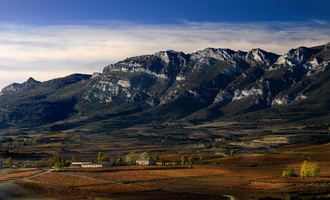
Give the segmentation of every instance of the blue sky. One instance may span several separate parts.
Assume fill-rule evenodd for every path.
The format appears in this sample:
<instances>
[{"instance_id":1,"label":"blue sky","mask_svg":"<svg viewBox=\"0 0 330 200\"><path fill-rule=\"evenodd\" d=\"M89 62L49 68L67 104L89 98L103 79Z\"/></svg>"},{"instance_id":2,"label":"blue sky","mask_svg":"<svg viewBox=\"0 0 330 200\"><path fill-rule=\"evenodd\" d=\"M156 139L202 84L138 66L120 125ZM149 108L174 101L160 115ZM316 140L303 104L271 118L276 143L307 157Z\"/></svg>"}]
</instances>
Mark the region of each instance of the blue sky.
<instances>
[{"instance_id":1,"label":"blue sky","mask_svg":"<svg viewBox=\"0 0 330 200\"><path fill-rule=\"evenodd\" d=\"M320 20L329 20L329 5L330 1L326 0L225 0L168 0L164 1L156 0L59 0L1 0L1 6L0 11L1 20L15 21L36 24L55 24L60 23L64 24L71 23L84 23L94 20L120 20L141 23L149 23L153 24L164 23L176 23L182 21L209 22L226 22L289 21Z\"/></svg>"},{"instance_id":2,"label":"blue sky","mask_svg":"<svg viewBox=\"0 0 330 200\"><path fill-rule=\"evenodd\" d=\"M168 0L164 1L152 0L26 0L0 0L0 89L13 82L22 82L31 76L41 81L76 73L91 73L95 71L102 71L103 67L131 56L154 53L163 50L171 49L188 53L209 47L234 49L248 51L253 48L259 48L281 54L299 46L312 46L330 42L330 0L202 0Z\"/></svg>"}]
</instances>

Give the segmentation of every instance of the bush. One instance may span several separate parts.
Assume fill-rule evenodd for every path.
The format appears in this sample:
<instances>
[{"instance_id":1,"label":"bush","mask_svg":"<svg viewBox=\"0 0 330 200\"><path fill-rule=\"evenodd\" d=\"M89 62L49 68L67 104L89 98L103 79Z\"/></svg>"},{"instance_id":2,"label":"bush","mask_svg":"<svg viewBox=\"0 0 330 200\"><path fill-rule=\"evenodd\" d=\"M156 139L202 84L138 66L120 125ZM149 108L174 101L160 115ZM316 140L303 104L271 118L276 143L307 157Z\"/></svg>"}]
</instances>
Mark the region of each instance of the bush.
<instances>
[{"instance_id":1,"label":"bush","mask_svg":"<svg viewBox=\"0 0 330 200\"><path fill-rule=\"evenodd\" d=\"M282 172L282 177L296 177L297 175L295 173L293 168L287 168L286 170Z\"/></svg>"},{"instance_id":2,"label":"bush","mask_svg":"<svg viewBox=\"0 0 330 200\"><path fill-rule=\"evenodd\" d=\"M307 161L305 160L301 167L300 173L300 177L319 177L320 175L320 168L319 164L315 162Z\"/></svg>"},{"instance_id":3,"label":"bush","mask_svg":"<svg viewBox=\"0 0 330 200\"><path fill-rule=\"evenodd\" d=\"M31 184L40 185L40 182L35 180L29 179L25 179L25 182Z\"/></svg>"}]
</instances>

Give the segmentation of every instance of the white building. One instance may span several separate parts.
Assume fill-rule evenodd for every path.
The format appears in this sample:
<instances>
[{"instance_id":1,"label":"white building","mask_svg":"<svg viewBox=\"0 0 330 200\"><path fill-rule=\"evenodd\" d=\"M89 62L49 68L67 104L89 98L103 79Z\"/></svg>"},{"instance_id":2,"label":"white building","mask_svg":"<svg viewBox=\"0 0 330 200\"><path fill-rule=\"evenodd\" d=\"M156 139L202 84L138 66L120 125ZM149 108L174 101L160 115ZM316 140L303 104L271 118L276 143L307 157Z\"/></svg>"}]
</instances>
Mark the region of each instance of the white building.
<instances>
[{"instance_id":1,"label":"white building","mask_svg":"<svg viewBox=\"0 0 330 200\"><path fill-rule=\"evenodd\" d=\"M136 164L139 165L156 165L156 161L151 158L140 158L136 160Z\"/></svg>"},{"instance_id":2,"label":"white building","mask_svg":"<svg viewBox=\"0 0 330 200\"><path fill-rule=\"evenodd\" d=\"M113 165L113 162L104 162L100 163L86 162L72 162L71 167L75 167L90 168L99 168L111 166Z\"/></svg>"}]
</instances>

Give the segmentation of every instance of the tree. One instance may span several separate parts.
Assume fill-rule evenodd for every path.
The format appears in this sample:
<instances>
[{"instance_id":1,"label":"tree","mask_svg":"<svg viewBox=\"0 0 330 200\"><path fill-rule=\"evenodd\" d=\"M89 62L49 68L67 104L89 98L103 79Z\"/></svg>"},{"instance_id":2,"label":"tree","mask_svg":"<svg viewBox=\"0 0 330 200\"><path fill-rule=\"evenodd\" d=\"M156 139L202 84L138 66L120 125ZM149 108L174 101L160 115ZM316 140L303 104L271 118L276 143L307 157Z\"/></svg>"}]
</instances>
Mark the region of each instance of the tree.
<instances>
[{"instance_id":1,"label":"tree","mask_svg":"<svg viewBox=\"0 0 330 200\"><path fill-rule=\"evenodd\" d=\"M101 152L98 153L97 161L100 162L103 156L103 153Z\"/></svg>"},{"instance_id":2,"label":"tree","mask_svg":"<svg viewBox=\"0 0 330 200\"><path fill-rule=\"evenodd\" d=\"M121 157L117 157L116 159L115 157L114 164L115 165L119 166L124 165L124 162L122 158Z\"/></svg>"},{"instance_id":3,"label":"tree","mask_svg":"<svg viewBox=\"0 0 330 200\"><path fill-rule=\"evenodd\" d=\"M320 167L318 163L305 160L301 167L300 174L301 177L319 177L320 175Z\"/></svg>"},{"instance_id":4,"label":"tree","mask_svg":"<svg viewBox=\"0 0 330 200\"><path fill-rule=\"evenodd\" d=\"M110 162L110 160L109 156L105 155L101 158L102 163L103 162Z\"/></svg>"},{"instance_id":5,"label":"tree","mask_svg":"<svg viewBox=\"0 0 330 200\"><path fill-rule=\"evenodd\" d=\"M230 157L234 157L235 155L235 150L234 149L230 149L229 156Z\"/></svg>"},{"instance_id":6,"label":"tree","mask_svg":"<svg viewBox=\"0 0 330 200\"><path fill-rule=\"evenodd\" d=\"M12 166L13 164L12 157L8 157L10 158L7 158L5 162L8 167Z\"/></svg>"},{"instance_id":7,"label":"tree","mask_svg":"<svg viewBox=\"0 0 330 200\"><path fill-rule=\"evenodd\" d=\"M97 161L100 162L109 162L109 156L106 155L101 152L99 152L98 155Z\"/></svg>"},{"instance_id":8,"label":"tree","mask_svg":"<svg viewBox=\"0 0 330 200\"><path fill-rule=\"evenodd\" d=\"M52 167L53 165L55 169L58 170L62 167L63 167L59 154L59 152L57 151L55 151L53 156Z\"/></svg>"},{"instance_id":9,"label":"tree","mask_svg":"<svg viewBox=\"0 0 330 200\"><path fill-rule=\"evenodd\" d=\"M125 160L127 163L131 163L131 164L136 162L137 158L138 160L139 155L133 152L130 152L130 153L126 155Z\"/></svg>"},{"instance_id":10,"label":"tree","mask_svg":"<svg viewBox=\"0 0 330 200\"><path fill-rule=\"evenodd\" d=\"M181 157L181 162L184 166L188 160L187 156L183 155Z\"/></svg>"},{"instance_id":11,"label":"tree","mask_svg":"<svg viewBox=\"0 0 330 200\"><path fill-rule=\"evenodd\" d=\"M53 162L55 163L60 162L59 152L57 151L55 151L53 157Z\"/></svg>"},{"instance_id":12,"label":"tree","mask_svg":"<svg viewBox=\"0 0 330 200\"><path fill-rule=\"evenodd\" d=\"M286 170L282 172L282 177L293 177L297 176L295 173L293 168L287 168Z\"/></svg>"},{"instance_id":13,"label":"tree","mask_svg":"<svg viewBox=\"0 0 330 200\"><path fill-rule=\"evenodd\" d=\"M198 158L194 155L190 155L188 158L188 162L191 163L196 162L194 161L198 161Z\"/></svg>"},{"instance_id":14,"label":"tree","mask_svg":"<svg viewBox=\"0 0 330 200\"><path fill-rule=\"evenodd\" d=\"M160 159L160 154L157 152L156 151L153 155L153 158L157 161L161 160Z\"/></svg>"},{"instance_id":15,"label":"tree","mask_svg":"<svg viewBox=\"0 0 330 200\"><path fill-rule=\"evenodd\" d=\"M142 158L150 158L150 154L147 152L143 152L141 155Z\"/></svg>"},{"instance_id":16,"label":"tree","mask_svg":"<svg viewBox=\"0 0 330 200\"><path fill-rule=\"evenodd\" d=\"M58 170L62 167L61 162L57 162L54 164L54 168L57 170Z\"/></svg>"}]
</instances>

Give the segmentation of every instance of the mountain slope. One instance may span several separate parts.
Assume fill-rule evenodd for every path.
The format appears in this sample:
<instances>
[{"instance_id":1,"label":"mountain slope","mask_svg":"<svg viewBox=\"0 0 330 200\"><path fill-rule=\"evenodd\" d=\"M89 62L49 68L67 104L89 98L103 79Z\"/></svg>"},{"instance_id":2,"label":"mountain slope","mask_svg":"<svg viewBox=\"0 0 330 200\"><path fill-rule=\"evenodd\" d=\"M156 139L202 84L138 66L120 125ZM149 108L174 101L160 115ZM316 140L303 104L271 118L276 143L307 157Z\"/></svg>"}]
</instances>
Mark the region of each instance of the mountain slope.
<instances>
[{"instance_id":1,"label":"mountain slope","mask_svg":"<svg viewBox=\"0 0 330 200\"><path fill-rule=\"evenodd\" d=\"M154 54L132 57L105 67L102 73L96 73L92 76L76 74L42 83L31 78L23 84L13 84L3 89L0 96L0 127L34 127L47 124L57 130L75 127L82 127L101 131L110 128L127 127L135 124L182 119L198 122L219 119L252 120L272 118L281 118L294 121L308 120L312 122L329 123L329 93L330 43L312 48L302 47L292 49L282 56L259 49L253 49L248 52L209 48L189 54L170 50L158 52Z\"/></svg>"}]
</instances>

